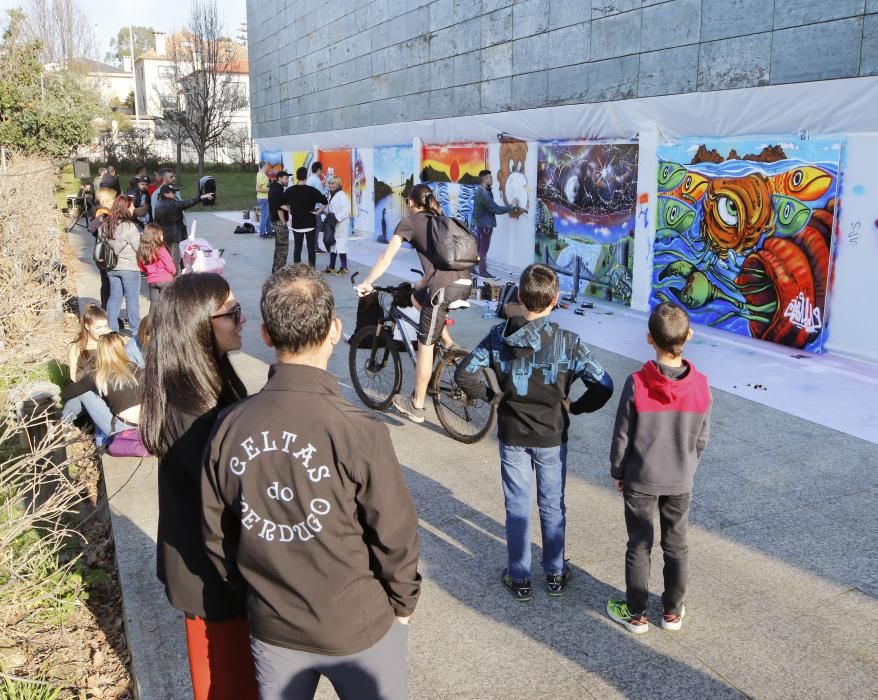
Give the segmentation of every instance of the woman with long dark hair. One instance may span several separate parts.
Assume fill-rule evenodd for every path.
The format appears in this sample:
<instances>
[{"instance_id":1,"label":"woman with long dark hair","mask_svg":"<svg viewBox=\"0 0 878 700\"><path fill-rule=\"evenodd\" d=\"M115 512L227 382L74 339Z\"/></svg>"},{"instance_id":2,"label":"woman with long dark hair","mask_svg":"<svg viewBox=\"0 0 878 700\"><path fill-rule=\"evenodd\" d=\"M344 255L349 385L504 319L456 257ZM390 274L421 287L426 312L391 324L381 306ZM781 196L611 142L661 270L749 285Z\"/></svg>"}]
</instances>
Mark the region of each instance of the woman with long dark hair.
<instances>
[{"instance_id":1,"label":"woman with long dark hair","mask_svg":"<svg viewBox=\"0 0 878 700\"><path fill-rule=\"evenodd\" d=\"M159 513L157 545L157 572L172 606L184 613L192 683L196 700L248 700L258 695L249 642L249 630L245 615L243 587L235 589L225 583L208 558L202 539L200 487L203 455L219 412L246 396L246 391L227 355L241 347L241 331L246 320L224 277L216 274L202 273L182 275L165 287L150 315L153 328L146 351L145 386L140 427L143 443L152 454L158 455Z\"/></svg>"},{"instance_id":2,"label":"woman with long dark hair","mask_svg":"<svg viewBox=\"0 0 878 700\"><path fill-rule=\"evenodd\" d=\"M111 330L119 331L118 316L124 296L126 305L128 322L132 334L136 336L139 326L139 299L141 279L137 256L140 243L140 234L133 217L133 199L121 194L115 200L109 215L102 222L101 227L117 257L117 265L111 270L107 270L110 287L110 291L106 309Z\"/></svg>"}]
</instances>

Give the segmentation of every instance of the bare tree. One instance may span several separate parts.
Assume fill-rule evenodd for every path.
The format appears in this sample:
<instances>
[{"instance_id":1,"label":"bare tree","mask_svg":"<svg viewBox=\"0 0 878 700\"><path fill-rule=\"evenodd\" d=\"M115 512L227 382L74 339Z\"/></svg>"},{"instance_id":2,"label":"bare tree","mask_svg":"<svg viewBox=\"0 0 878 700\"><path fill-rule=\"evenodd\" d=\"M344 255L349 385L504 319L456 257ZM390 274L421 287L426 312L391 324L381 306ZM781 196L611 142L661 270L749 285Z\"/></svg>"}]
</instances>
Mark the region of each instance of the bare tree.
<instances>
[{"instance_id":1,"label":"bare tree","mask_svg":"<svg viewBox=\"0 0 878 700\"><path fill-rule=\"evenodd\" d=\"M28 0L25 9L26 21L30 36L40 41L42 45L41 59L44 64L57 63L67 67L78 59L93 59L96 54L96 44L93 30L88 18L76 0Z\"/></svg>"},{"instance_id":2,"label":"bare tree","mask_svg":"<svg viewBox=\"0 0 878 700\"><path fill-rule=\"evenodd\" d=\"M120 129L119 135L120 139L120 148L121 158L128 161L139 164L158 160L154 150L154 138L149 128L133 126L127 129Z\"/></svg>"},{"instance_id":3,"label":"bare tree","mask_svg":"<svg viewBox=\"0 0 878 700\"><path fill-rule=\"evenodd\" d=\"M247 128L234 128L228 130L221 143L223 149L233 162L242 166L247 167L254 165L256 161L256 149L254 141L250 137Z\"/></svg>"},{"instance_id":4,"label":"bare tree","mask_svg":"<svg viewBox=\"0 0 878 700\"><path fill-rule=\"evenodd\" d=\"M191 10L188 27L168 42L168 56L173 65L174 83L178 90L178 109L165 109L164 120L177 125L191 143L197 155L199 179L203 174L205 154L210 148L220 146L227 131L234 122L235 113L247 108L248 102L240 77L243 63L243 48L223 37L221 17L215 0L195 0Z\"/></svg>"}]
</instances>

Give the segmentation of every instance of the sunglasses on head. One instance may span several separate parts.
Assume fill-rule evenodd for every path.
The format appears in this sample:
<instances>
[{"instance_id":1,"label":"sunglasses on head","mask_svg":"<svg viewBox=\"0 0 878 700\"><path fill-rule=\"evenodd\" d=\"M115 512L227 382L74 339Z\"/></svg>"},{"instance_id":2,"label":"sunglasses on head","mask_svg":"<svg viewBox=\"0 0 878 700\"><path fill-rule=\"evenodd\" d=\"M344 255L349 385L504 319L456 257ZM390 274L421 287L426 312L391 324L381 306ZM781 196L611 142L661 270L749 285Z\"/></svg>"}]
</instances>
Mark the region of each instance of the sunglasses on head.
<instances>
[{"instance_id":1,"label":"sunglasses on head","mask_svg":"<svg viewBox=\"0 0 878 700\"><path fill-rule=\"evenodd\" d=\"M215 319L219 318L228 317L232 317L236 326L240 324L241 317L242 313L242 308L240 304L236 302L233 308L229 311L224 313L218 314L213 315L211 318Z\"/></svg>"}]
</instances>

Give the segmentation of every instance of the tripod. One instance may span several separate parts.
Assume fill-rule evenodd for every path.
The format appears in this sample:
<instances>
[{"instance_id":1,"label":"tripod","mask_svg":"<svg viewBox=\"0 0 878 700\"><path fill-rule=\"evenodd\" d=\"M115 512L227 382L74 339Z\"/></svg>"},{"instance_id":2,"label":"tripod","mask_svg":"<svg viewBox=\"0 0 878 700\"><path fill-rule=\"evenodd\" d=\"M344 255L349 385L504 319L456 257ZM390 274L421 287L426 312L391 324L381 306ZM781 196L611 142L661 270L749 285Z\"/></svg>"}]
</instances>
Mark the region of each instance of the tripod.
<instances>
[{"instance_id":1,"label":"tripod","mask_svg":"<svg viewBox=\"0 0 878 700\"><path fill-rule=\"evenodd\" d=\"M81 190L77 196L72 196L68 197L68 207L80 206L79 214L74 222L67 228L67 232L71 232L78 224L87 230L90 222L89 214L90 202L93 198L87 193Z\"/></svg>"}]
</instances>

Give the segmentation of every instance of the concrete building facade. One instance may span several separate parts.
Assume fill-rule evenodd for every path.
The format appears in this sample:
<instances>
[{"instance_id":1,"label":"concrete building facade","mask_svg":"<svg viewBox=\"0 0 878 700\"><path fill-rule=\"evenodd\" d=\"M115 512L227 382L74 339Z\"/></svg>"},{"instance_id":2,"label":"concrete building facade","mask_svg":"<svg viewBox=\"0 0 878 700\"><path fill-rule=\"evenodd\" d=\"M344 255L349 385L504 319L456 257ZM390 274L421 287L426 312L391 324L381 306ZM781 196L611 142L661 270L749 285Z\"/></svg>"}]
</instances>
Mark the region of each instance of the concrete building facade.
<instances>
[{"instance_id":1,"label":"concrete building facade","mask_svg":"<svg viewBox=\"0 0 878 700\"><path fill-rule=\"evenodd\" d=\"M553 266L571 290L644 310L669 297L687 305L696 322L761 340L878 361L878 316L863 319L860 300L878 295L878 248L861 246L861 231L877 220L869 194L878 191L878 128L878 0L295 0L248 0L252 132L264 157L286 170L334 155L352 175L349 196L356 198L355 231L383 242L389 200L378 196L392 190L399 200L406 180L430 182L446 213L467 220L474 184L458 179L464 168L493 170L506 205L512 202L501 178L512 177L514 197L530 205L518 219L500 217L489 259L517 271L537 259ZM731 250L705 222L727 183L761 190L740 206L764 218ZM771 258L773 247L786 248L801 261L809 244L793 237L824 220L819 264L800 274ZM770 291L770 303L750 297L749 266L769 261L772 280L796 279L800 288ZM385 170L391 150L403 145L411 163L400 178L399 169ZM755 221L735 211L715 224L740 233ZM405 211L404 202L392 209L393 222ZM803 186L805 177L818 178L819 186ZM801 331L817 341L790 339Z\"/></svg>"},{"instance_id":2,"label":"concrete building facade","mask_svg":"<svg viewBox=\"0 0 878 700\"><path fill-rule=\"evenodd\" d=\"M247 0L254 139L327 131L327 114L332 114L332 128L338 129L536 108L878 75L878 0L460 0Z\"/></svg>"}]
</instances>

